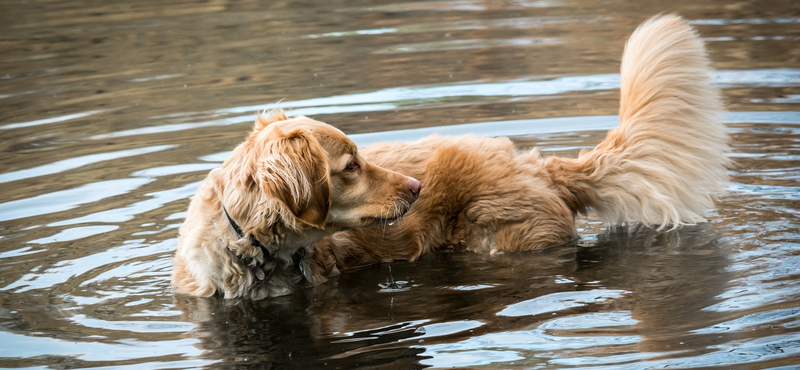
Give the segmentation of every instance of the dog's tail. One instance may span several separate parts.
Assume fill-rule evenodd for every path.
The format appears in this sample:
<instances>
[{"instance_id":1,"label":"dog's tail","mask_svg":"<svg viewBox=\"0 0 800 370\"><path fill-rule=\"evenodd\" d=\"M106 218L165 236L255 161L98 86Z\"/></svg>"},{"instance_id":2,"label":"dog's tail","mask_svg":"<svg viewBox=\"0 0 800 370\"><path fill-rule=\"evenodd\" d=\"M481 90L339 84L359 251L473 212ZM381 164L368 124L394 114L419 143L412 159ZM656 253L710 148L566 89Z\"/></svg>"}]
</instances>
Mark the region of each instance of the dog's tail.
<instances>
[{"instance_id":1,"label":"dog's tail","mask_svg":"<svg viewBox=\"0 0 800 370\"><path fill-rule=\"evenodd\" d=\"M577 159L549 157L545 163L554 183L575 213L583 213L591 207L610 225L630 221L659 226L690 224L705 221L703 215L712 207L717 193L721 192L727 179L727 164L728 139L726 127L717 121L722 105L719 91L711 85L709 64L703 44L692 27L677 15L659 15L645 22L634 32L625 47L622 60L621 81L620 126L610 131L605 139L595 149L581 152Z\"/></svg>"}]
</instances>

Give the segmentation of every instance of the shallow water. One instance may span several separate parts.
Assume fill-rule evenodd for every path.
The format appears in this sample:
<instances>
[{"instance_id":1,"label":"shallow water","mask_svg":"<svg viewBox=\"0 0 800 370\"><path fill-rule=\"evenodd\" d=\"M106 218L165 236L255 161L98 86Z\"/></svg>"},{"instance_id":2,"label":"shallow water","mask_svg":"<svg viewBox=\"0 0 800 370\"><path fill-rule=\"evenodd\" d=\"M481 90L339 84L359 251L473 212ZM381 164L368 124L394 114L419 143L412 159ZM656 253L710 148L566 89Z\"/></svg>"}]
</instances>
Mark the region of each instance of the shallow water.
<instances>
[{"instance_id":1,"label":"shallow water","mask_svg":"<svg viewBox=\"0 0 800 370\"><path fill-rule=\"evenodd\" d=\"M567 0L356 2L199 2L5 1L0 8L0 255L0 368L266 368L439 367L640 369L669 368L791 369L800 365L800 11L797 1L710 1L644 2ZM329 283L270 301L248 302L176 297L169 286L170 259L189 199L209 169L217 167L248 130L255 111L280 105L290 114L306 114L338 126L362 146L379 140L411 140L430 133L510 135L520 147L539 146L548 153L570 156L601 141L605 131L617 124L619 61L624 41L639 22L661 11L678 10L704 35L730 111L723 117L733 136L731 183L708 224L663 233L635 227L607 230L593 218L580 219L578 244L532 253L493 256L467 253L437 254L417 262L375 266L347 272Z\"/></svg>"}]
</instances>

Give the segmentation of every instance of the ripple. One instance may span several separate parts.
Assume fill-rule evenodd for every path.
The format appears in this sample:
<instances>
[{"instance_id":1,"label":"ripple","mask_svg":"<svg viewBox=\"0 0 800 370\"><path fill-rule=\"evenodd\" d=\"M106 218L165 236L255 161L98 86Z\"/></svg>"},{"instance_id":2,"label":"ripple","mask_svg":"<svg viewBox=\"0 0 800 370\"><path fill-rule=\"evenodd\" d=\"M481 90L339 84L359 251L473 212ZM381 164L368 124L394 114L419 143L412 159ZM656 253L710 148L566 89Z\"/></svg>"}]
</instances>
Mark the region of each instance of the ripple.
<instances>
[{"instance_id":1,"label":"ripple","mask_svg":"<svg viewBox=\"0 0 800 370\"><path fill-rule=\"evenodd\" d=\"M225 126L249 122L253 122L255 112L266 109L267 108L251 110L252 113L246 116L239 116L201 122L177 124L172 124L140 128L95 135L90 138L94 140L99 140L132 136L172 132L181 131L206 127ZM311 115L358 112L382 111L395 109L396 105L384 104L375 104L371 105L336 106L316 107L312 107L300 109L288 110L286 113L290 115ZM273 108L279 105L272 105Z\"/></svg>"},{"instance_id":2,"label":"ripple","mask_svg":"<svg viewBox=\"0 0 800 370\"><path fill-rule=\"evenodd\" d=\"M496 314L499 316L508 316L512 317L523 316L532 316L546 313L562 311L571 308L597 303L605 303L613 299L619 298L628 292L621 290L592 290L588 291L560 292L550 294L510 305Z\"/></svg>"},{"instance_id":3,"label":"ripple","mask_svg":"<svg viewBox=\"0 0 800 370\"><path fill-rule=\"evenodd\" d=\"M425 338L444 336L467 331L483 326L485 323L473 320L465 320L461 321L456 321L430 324L421 326L414 333L420 333L423 335L410 338L415 340Z\"/></svg>"},{"instance_id":4,"label":"ripple","mask_svg":"<svg viewBox=\"0 0 800 370\"><path fill-rule=\"evenodd\" d=\"M752 364L763 362L794 358L800 354L800 341L795 333L782 335L768 336L761 338L734 341L719 345L709 346L710 352L696 355L687 355L676 358L655 359L625 365L626 369L640 370L662 368L731 368L737 365ZM610 366L588 366L583 369L598 370L606 370L619 369L619 364Z\"/></svg>"},{"instance_id":5,"label":"ripple","mask_svg":"<svg viewBox=\"0 0 800 370\"><path fill-rule=\"evenodd\" d=\"M8 124L0 126L0 130L4 130L22 128L28 127L68 121L86 117L102 113L109 110L104 109L102 110L95 110L86 112L70 114L48 118L31 121Z\"/></svg>"},{"instance_id":6,"label":"ripple","mask_svg":"<svg viewBox=\"0 0 800 370\"><path fill-rule=\"evenodd\" d=\"M594 22L606 19L605 17L527 17L525 18L483 19L463 20L444 23L434 23L407 25L395 28L386 28L333 32L322 34L313 34L306 36L312 39L330 37L339 37L388 34L397 33L441 32L452 31L477 30L504 28L524 29L533 28L540 28L546 25L575 22Z\"/></svg>"},{"instance_id":7,"label":"ripple","mask_svg":"<svg viewBox=\"0 0 800 370\"><path fill-rule=\"evenodd\" d=\"M560 351L607 346L618 346L637 343L641 340L639 336L607 335L556 336L548 334L539 329L525 331L512 331L476 336L459 342L418 346L425 349L421 364L437 367L448 367L453 366L452 361L458 361L458 366L477 366L492 363L501 363L527 359L535 360L534 353L538 353L545 357L554 351Z\"/></svg>"},{"instance_id":8,"label":"ripple","mask_svg":"<svg viewBox=\"0 0 800 370\"><path fill-rule=\"evenodd\" d=\"M129 278L135 273L144 271L156 264L170 264L169 259L156 262L149 262L135 261L143 256L150 256L165 253L171 254L175 248L175 240L169 240L153 244L146 244L141 240L127 240L121 245L78 258L67 260L61 260L56 266L43 266L34 273L33 270L0 290L20 293L32 290L50 288L81 275L99 273L95 278L83 282L84 285L117 277L122 278ZM129 296L130 292L115 290L107 292L106 298L119 298ZM143 294L142 287L138 287L139 291Z\"/></svg>"},{"instance_id":9,"label":"ripple","mask_svg":"<svg viewBox=\"0 0 800 370\"><path fill-rule=\"evenodd\" d=\"M699 25L732 25L749 24L753 25L770 24L793 24L800 23L800 18L784 17L777 17L775 18L750 18L728 19L698 19L689 21L690 24Z\"/></svg>"},{"instance_id":10,"label":"ripple","mask_svg":"<svg viewBox=\"0 0 800 370\"><path fill-rule=\"evenodd\" d=\"M589 131L604 131L616 127L619 123L619 116L586 116L581 117L544 118L538 119L487 122L442 126L427 127L423 128L347 135L359 146L364 146L379 142L414 141L435 134L445 136L454 136L468 134L472 134L480 136L517 136L564 132Z\"/></svg>"},{"instance_id":11,"label":"ripple","mask_svg":"<svg viewBox=\"0 0 800 370\"><path fill-rule=\"evenodd\" d=\"M37 167L0 174L0 183L13 181L58 173L96 163L117 159L168 150L177 147L177 145L162 145L156 146L96 154L89 155L62 160Z\"/></svg>"},{"instance_id":12,"label":"ripple","mask_svg":"<svg viewBox=\"0 0 800 370\"><path fill-rule=\"evenodd\" d=\"M276 104L265 104L227 108L214 111L215 114L249 113L280 107L288 108L360 104L391 103L406 101L417 101L436 100L444 98L474 96L480 97L493 96L518 96L555 95L570 92L618 89L620 85L620 74L596 74L595 75L567 76L550 79L523 80L503 82L483 82L452 84L424 87L402 87L379 90L371 92L283 102ZM791 86L800 86L800 68L776 68L774 69L727 70L716 70L713 75L713 81L718 84L727 84L731 86L768 86L772 87Z\"/></svg>"},{"instance_id":13,"label":"ripple","mask_svg":"<svg viewBox=\"0 0 800 370\"><path fill-rule=\"evenodd\" d=\"M564 42L555 38L521 38L517 39L484 40L470 39L451 40L410 44L405 44L397 45L382 49L375 50L374 54L388 54L409 53L438 51L459 50L484 49L503 47L524 47L561 44Z\"/></svg>"},{"instance_id":14,"label":"ripple","mask_svg":"<svg viewBox=\"0 0 800 370\"><path fill-rule=\"evenodd\" d=\"M547 321L538 327L543 330L572 330L611 327L630 327L640 322L632 318L630 311L613 311L611 312L595 312L586 314L563 316Z\"/></svg>"},{"instance_id":15,"label":"ripple","mask_svg":"<svg viewBox=\"0 0 800 370\"><path fill-rule=\"evenodd\" d=\"M136 83L154 81L174 78L181 77L185 76L185 74L166 74L162 75L158 75L149 77L136 78L127 80L126 82Z\"/></svg>"},{"instance_id":16,"label":"ripple","mask_svg":"<svg viewBox=\"0 0 800 370\"><path fill-rule=\"evenodd\" d=\"M714 74L711 80L721 88L748 87L796 87L800 86L800 69L790 68L776 68L774 69L742 70L717 70Z\"/></svg>"},{"instance_id":17,"label":"ripple","mask_svg":"<svg viewBox=\"0 0 800 370\"><path fill-rule=\"evenodd\" d=\"M195 193L202 181L192 182L181 187L163 190L145 194L149 199L143 200L124 207L116 208L94 213L84 216L50 223L48 226L61 226L85 223L91 223L100 222L107 223L112 222L119 223L131 220L137 215L160 208L166 204L178 200L188 198Z\"/></svg>"},{"instance_id":18,"label":"ripple","mask_svg":"<svg viewBox=\"0 0 800 370\"><path fill-rule=\"evenodd\" d=\"M43 356L55 356L72 357L87 361L121 361L171 355L190 356L199 356L202 352L193 346L199 342L195 339L161 340L152 342L132 339L120 340L116 343L87 342L70 340L62 340L54 338L19 335L7 332L0 332L0 342L4 343L0 353L0 357L11 358L31 358Z\"/></svg>"},{"instance_id":19,"label":"ripple","mask_svg":"<svg viewBox=\"0 0 800 370\"><path fill-rule=\"evenodd\" d=\"M719 323L709 327L695 330L693 332L699 334L711 334L729 332L737 332L750 331L764 325L775 326L782 326L782 324L797 323L800 316L800 308L796 307L787 308L753 313L728 321Z\"/></svg>"},{"instance_id":20,"label":"ripple","mask_svg":"<svg viewBox=\"0 0 800 370\"><path fill-rule=\"evenodd\" d=\"M87 328L94 328L106 330L139 333L185 333L190 331L196 327L195 323L188 322L164 321L160 320L152 321L134 321L130 320L122 321L113 321L90 318L82 314L71 317L70 321Z\"/></svg>"},{"instance_id":21,"label":"ripple","mask_svg":"<svg viewBox=\"0 0 800 370\"><path fill-rule=\"evenodd\" d=\"M496 363L511 362L524 359L526 358L516 351L504 350L488 350L474 349L472 350L463 350L448 352L449 351L434 352L433 350L424 352L424 356L431 356L420 361L420 364L426 365L433 368L444 368L463 367L482 366Z\"/></svg>"},{"instance_id":22,"label":"ripple","mask_svg":"<svg viewBox=\"0 0 800 370\"><path fill-rule=\"evenodd\" d=\"M495 285L485 284L478 284L474 285L466 285L452 286L442 287L445 289L460 291L471 291L476 290L487 289L495 287Z\"/></svg>"},{"instance_id":23,"label":"ripple","mask_svg":"<svg viewBox=\"0 0 800 370\"><path fill-rule=\"evenodd\" d=\"M45 244L59 242L72 241L108 232L118 229L120 226L112 225L99 225L95 226L88 226L71 228L63 230L56 234L49 237L32 240L29 243L40 244Z\"/></svg>"},{"instance_id":24,"label":"ripple","mask_svg":"<svg viewBox=\"0 0 800 370\"><path fill-rule=\"evenodd\" d=\"M395 110L402 105L414 102L415 106L426 105L439 105L442 98L503 96L535 96L556 95L572 92L580 92L610 90L620 88L620 74L598 74L600 75L568 76L545 80L482 83L470 83L425 87L407 87L386 89L371 92L327 97L272 104L251 105L217 110L209 113L214 116L247 113L243 116L226 117L207 121L160 125L93 135L91 139L96 140L181 131L207 127L234 125L253 121L255 112L281 107L286 109L288 115L316 115ZM800 87L800 69L790 68L738 70L721 70L714 73L714 82L722 87ZM775 112L776 117L786 112Z\"/></svg>"},{"instance_id":25,"label":"ripple","mask_svg":"<svg viewBox=\"0 0 800 370\"><path fill-rule=\"evenodd\" d=\"M376 5L372 5L361 8L346 8L342 11L353 12L406 12L429 11L440 11L444 12L459 11L467 11L474 12L487 10L488 6L484 1L470 0L455 0L443 1L416 2L404 2ZM563 5L563 2L552 0L519 0L508 4L507 6L513 9L538 8L553 7Z\"/></svg>"},{"instance_id":26,"label":"ripple","mask_svg":"<svg viewBox=\"0 0 800 370\"><path fill-rule=\"evenodd\" d=\"M142 170L132 173L133 176L140 177L160 177L197 172L206 171L219 167L219 164L209 163L187 163L189 164L172 165L168 166L154 167Z\"/></svg>"},{"instance_id":27,"label":"ripple","mask_svg":"<svg viewBox=\"0 0 800 370\"><path fill-rule=\"evenodd\" d=\"M494 137L505 136L509 137L531 135L588 131L607 131L619 125L619 117L615 115L604 115L600 116L582 116L482 122L441 126L431 126L422 128L362 133L348 134L348 137L360 147L380 142L403 142L414 141L435 134L445 136L455 136L469 134ZM800 112L785 111L767 112L753 111L749 112L726 112L720 121L728 124L741 123L765 123L800 124ZM204 156L199 159L206 161L222 163L233 151L225 151ZM732 156L739 155L735 152Z\"/></svg>"},{"instance_id":28,"label":"ripple","mask_svg":"<svg viewBox=\"0 0 800 370\"><path fill-rule=\"evenodd\" d=\"M151 179L141 178L126 178L113 180L101 181L88 184L76 188L44 194L28 198L6 202L0 204L0 221L5 221L64 211L72 209L84 204L95 202L107 198L127 193L152 181Z\"/></svg>"}]
</instances>

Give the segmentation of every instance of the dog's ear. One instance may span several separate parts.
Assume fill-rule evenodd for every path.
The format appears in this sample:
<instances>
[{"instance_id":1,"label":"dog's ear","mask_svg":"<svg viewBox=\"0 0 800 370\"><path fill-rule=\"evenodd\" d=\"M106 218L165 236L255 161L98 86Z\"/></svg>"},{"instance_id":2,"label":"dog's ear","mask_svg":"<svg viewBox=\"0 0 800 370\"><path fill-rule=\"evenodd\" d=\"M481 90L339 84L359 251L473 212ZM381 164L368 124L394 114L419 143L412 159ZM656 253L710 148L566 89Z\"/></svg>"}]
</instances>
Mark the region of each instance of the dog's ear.
<instances>
[{"instance_id":1,"label":"dog's ear","mask_svg":"<svg viewBox=\"0 0 800 370\"><path fill-rule=\"evenodd\" d=\"M258 175L263 193L271 199L280 201L288 208L297 219L306 224L323 230L330 206L330 179L328 173L328 164L324 150L309 131L301 129L296 129L287 133L283 133L276 127L272 137L268 140L259 164Z\"/></svg>"}]
</instances>

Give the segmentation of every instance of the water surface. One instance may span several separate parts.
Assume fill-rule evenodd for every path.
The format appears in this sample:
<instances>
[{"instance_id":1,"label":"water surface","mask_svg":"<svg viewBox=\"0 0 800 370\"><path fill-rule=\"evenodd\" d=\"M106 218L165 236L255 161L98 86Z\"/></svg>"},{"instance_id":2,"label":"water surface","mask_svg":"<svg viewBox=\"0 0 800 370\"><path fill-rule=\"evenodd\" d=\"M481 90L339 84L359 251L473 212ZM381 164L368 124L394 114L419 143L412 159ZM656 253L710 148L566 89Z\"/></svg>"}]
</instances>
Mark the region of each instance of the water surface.
<instances>
[{"instance_id":1,"label":"water surface","mask_svg":"<svg viewBox=\"0 0 800 370\"><path fill-rule=\"evenodd\" d=\"M571 369L725 368L730 369L794 369L800 362L800 8L795 1L623 1L551 0L477 1L187 2L139 1L133 2L6 1L0 7L0 275L0 367L151 369L207 368L408 368L437 367ZM632 225L609 230L592 217L579 220L579 242L534 253L493 256L469 253L442 253L414 262L373 266L346 272L326 284L272 300L255 302L175 296L169 286L170 260L189 199L209 170L216 167L245 136L256 111L281 106L290 114L306 114L339 127L361 145L388 140L412 140L431 133L510 136L521 149L537 145L547 154L574 156L580 149L594 146L618 123L619 63L624 40L641 21L660 12L679 10L704 36L729 110L722 118L732 134L732 181L707 224L662 233Z\"/></svg>"}]
</instances>

